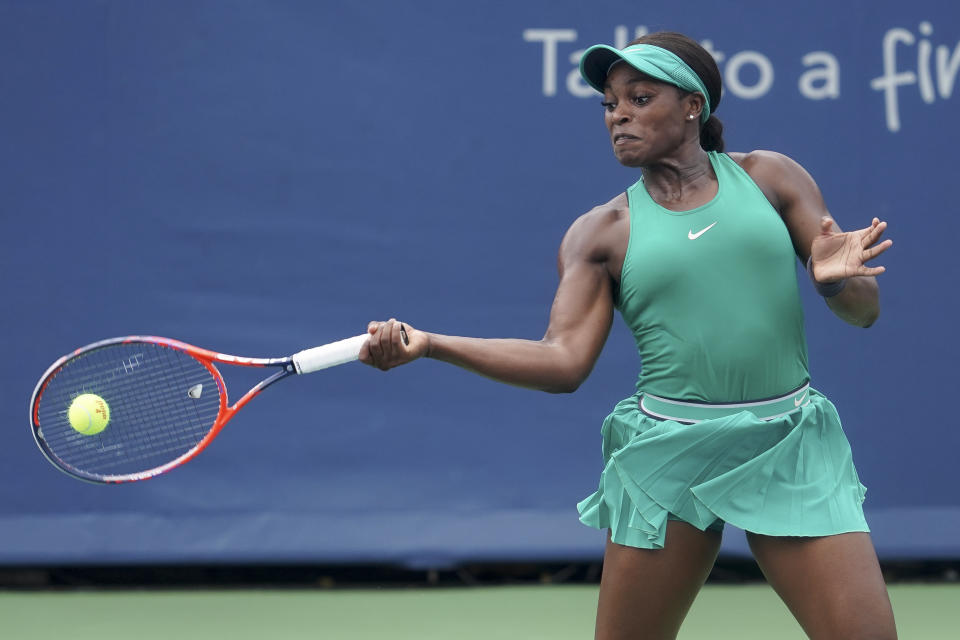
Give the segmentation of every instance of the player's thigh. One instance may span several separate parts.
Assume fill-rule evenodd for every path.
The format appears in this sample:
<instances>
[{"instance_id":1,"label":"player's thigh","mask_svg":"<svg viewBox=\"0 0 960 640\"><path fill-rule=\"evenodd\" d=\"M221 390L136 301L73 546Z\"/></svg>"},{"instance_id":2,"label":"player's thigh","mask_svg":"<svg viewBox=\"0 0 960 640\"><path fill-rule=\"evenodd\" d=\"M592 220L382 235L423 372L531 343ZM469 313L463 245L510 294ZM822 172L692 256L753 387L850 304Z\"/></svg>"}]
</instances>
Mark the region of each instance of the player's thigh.
<instances>
[{"instance_id":1,"label":"player's thigh","mask_svg":"<svg viewBox=\"0 0 960 640\"><path fill-rule=\"evenodd\" d=\"M668 522L664 548L656 550L641 549L615 544L608 538L605 552L597 615L596 640L617 640L634 639L655 640L675 638L683 619L710 572L719 550L722 534L715 530L701 531L684 522L672 520Z\"/></svg>"},{"instance_id":2,"label":"player's thigh","mask_svg":"<svg viewBox=\"0 0 960 640\"><path fill-rule=\"evenodd\" d=\"M768 580L812 639L881 640L896 638L894 619L887 590L869 534L865 533L850 533L813 538L773 537L747 533L754 556Z\"/></svg>"}]
</instances>

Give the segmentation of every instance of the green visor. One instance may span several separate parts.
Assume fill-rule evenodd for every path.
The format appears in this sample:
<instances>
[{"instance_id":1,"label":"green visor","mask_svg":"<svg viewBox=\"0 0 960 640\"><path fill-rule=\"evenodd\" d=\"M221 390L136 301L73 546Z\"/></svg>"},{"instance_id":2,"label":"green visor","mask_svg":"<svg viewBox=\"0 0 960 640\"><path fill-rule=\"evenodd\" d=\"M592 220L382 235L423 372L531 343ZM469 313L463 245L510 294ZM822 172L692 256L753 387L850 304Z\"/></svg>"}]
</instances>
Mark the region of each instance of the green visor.
<instances>
[{"instance_id":1,"label":"green visor","mask_svg":"<svg viewBox=\"0 0 960 640\"><path fill-rule=\"evenodd\" d=\"M609 70L614 63L624 61L639 71L657 80L668 83L690 92L700 93L704 97L705 103L701 116L701 122L706 122L710 115L710 106L709 95L701 79L683 60L673 53L658 46L647 44L635 44L621 50L605 45L595 45L586 50L580 61L580 73L584 80L602 94Z\"/></svg>"}]
</instances>

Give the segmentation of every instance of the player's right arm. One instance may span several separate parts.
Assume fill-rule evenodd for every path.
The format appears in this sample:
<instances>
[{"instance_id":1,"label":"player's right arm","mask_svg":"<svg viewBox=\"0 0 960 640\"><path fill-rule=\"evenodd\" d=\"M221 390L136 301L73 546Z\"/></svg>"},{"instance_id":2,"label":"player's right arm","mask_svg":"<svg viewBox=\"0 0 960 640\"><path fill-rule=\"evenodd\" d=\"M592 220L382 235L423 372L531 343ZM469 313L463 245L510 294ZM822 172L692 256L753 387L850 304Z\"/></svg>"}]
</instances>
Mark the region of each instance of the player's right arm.
<instances>
[{"instance_id":1,"label":"player's right arm","mask_svg":"<svg viewBox=\"0 0 960 640\"><path fill-rule=\"evenodd\" d=\"M572 392L586 379L598 358L610 330L614 306L610 260L621 213L609 207L600 207L580 217L566 233L558 254L559 283L552 305L548 328L541 340L472 338L422 332L405 325L410 344L402 343L399 321L373 322L367 327L371 337L361 352L359 360L385 370L420 357L428 357L447 362L492 379L513 385L557 393Z\"/></svg>"}]
</instances>

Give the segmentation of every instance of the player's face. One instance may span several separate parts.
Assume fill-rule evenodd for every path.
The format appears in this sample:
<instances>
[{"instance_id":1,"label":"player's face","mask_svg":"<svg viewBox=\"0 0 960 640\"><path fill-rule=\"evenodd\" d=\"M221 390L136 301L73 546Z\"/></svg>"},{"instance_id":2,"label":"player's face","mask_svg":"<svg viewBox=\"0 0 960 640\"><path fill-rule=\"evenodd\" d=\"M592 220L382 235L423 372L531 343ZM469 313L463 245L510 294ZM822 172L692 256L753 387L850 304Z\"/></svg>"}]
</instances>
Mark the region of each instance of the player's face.
<instances>
[{"instance_id":1,"label":"player's face","mask_svg":"<svg viewBox=\"0 0 960 640\"><path fill-rule=\"evenodd\" d=\"M637 167L653 164L676 151L690 135L689 118L690 105L683 99L684 94L672 85L652 79L625 63L614 65L608 76L604 93L605 122L611 137L614 153L620 163L626 166Z\"/></svg>"}]
</instances>

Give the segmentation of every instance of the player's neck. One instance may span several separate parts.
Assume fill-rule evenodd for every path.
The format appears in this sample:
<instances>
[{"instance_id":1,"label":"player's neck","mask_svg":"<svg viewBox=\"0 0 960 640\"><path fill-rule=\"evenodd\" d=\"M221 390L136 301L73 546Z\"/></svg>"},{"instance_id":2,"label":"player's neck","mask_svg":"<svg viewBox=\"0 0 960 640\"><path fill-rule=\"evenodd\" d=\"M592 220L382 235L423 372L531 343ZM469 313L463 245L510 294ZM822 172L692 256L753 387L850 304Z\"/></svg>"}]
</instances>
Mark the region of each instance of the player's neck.
<instances>
[{"instance_id":1,"label":"player's neck","mask_svg":"<svg viewBox=\"0 0 960 640\"><path fill-rule=\"evenodd\" d=\"M708 154L698 146L695 150L685 150L673 157L665 158L658 163L642 167L644 183L649 194L660 204L681 204L690 200L705 191L716 194L716 178Z\"/></svg>"}]
</instances>

